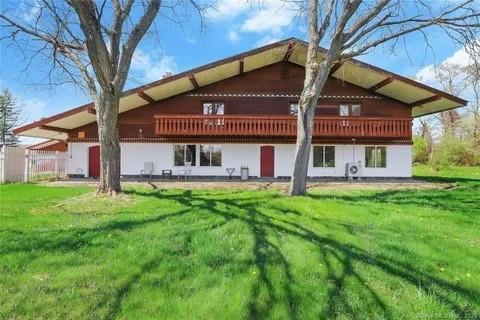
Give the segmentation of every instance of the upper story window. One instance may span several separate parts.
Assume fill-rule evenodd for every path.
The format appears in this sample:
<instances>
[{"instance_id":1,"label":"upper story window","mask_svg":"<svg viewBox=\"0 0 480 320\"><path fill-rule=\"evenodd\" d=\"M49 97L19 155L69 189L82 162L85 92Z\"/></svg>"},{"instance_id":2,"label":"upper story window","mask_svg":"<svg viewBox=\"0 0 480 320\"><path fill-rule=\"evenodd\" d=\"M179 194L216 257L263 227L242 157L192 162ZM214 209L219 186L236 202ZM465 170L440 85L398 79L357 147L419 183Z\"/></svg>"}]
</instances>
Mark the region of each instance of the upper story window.
<instances>
[{"instance_id":1,"label":"upper story window","mask_svg":"<svg viewBox=\"0 0 480 320\"><path fill-rule=\"evenodd\" d=\"M366 147L365 148L365 166L368 168L386 168L386 147L384 146L368 146Z\"/></svg>"},{"instance_id":2,"label":"upper story window","mask_svg":"<svg viewBox=\"0 0 480 320\"><path fill-rule=\"evenodd\" d=\"M340 104L340 116L360 116L361 114L361 105L359 104Z\"/></svg>"},{"instance_id":3,"label":"upper story window","mask_svg":"<svg viewBox=\"0 0 480 320\"><path fill-rule=\"evenodd\" d=\"M290 103L289 108L289 114L292 115L296 115L294 116L298 115L298 103Z\"/></svg>"},{"instance_id":4,"label":"upper story window","mask_svg":"<svg viewBox=\"0 0 480 320\"><path fill-rule=\"evenodd\" d=\"M200 145L200 166L221 166L222 164L222 147L219 145Z\"/></svg>"},{"instance_id":5,"label":"upper story window","mask_svg":"<svg viewBox=\"0 0 480 320\"><path fill-rule=\"evenodd\" d=\"M335 167L335 146L313 146L313 167Z\"/></svg>"},{"instance_id":6,"label":"upper story window","mask_svg":"<svg viewBox=\"0 0 480 320\"><path fill-rule=\"evenodd\" d=\"M203 114L206 115L224 115L224 102L204 102L203 105Z\"/></svg>"},{"instance_id":7,"label":"upper story window","mask_svg":"<svg viewBox=\"0 0 480 320\"><path fill-rule=\"evenodd\" d=\"M190 166L188 165L195 166L196 164L196 145L174 145L174 166Z\"/></svg>"}]
</instances>

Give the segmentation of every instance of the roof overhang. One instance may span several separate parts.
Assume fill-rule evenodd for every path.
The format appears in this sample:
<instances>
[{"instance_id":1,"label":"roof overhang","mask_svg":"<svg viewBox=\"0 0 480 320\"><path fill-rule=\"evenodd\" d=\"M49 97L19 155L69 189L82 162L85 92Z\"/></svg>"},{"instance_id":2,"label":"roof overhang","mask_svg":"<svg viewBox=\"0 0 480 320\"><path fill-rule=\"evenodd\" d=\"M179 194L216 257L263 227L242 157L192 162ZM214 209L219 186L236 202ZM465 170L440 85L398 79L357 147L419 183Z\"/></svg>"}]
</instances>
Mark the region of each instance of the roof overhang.
<instances>
[{"instance_id":1,"label":"roof overhang","mask_svg":"<svg viewBox=\"0 0 480 320\"><path fill-rule=\"evenodd\" d=\"M121 113L201 87L282 61L288 61L305 67L306 56L308 44L298 39L290 38L184 72L129 90L123 93L120 100L119 111ZM411 105L413 118L466 105L467 101L421 83L365 63L353 59L337 63L331 72L331 76L340 80L351 83L376 93ZM60 140L66 140L68 131L96 121L94 105L91 103L17 128L13 131L18 135Z\"/></svg>"}]
</instances>

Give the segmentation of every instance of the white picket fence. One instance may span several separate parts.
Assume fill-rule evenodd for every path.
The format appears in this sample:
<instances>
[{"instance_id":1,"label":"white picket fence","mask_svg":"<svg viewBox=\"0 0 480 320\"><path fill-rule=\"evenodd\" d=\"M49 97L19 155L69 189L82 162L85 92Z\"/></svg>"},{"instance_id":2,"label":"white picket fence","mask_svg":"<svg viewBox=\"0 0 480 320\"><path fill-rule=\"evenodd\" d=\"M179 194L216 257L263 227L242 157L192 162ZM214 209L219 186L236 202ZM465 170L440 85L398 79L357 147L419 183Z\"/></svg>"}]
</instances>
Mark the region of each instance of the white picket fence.
<instances>
[{"instance_id":1,"label":"white picket fence","mask_svg":"<svg viewBox=\"0 0 480 320\"><path fill-rule=\"evenodd\" d=\"M62 178L66 176L67 160L66 152L35 150L30 150L19 147L15 147L3 146L0 150L0 183L13 182L26 182L47 179L58 178Z\"/></svg>"}]
</instances>

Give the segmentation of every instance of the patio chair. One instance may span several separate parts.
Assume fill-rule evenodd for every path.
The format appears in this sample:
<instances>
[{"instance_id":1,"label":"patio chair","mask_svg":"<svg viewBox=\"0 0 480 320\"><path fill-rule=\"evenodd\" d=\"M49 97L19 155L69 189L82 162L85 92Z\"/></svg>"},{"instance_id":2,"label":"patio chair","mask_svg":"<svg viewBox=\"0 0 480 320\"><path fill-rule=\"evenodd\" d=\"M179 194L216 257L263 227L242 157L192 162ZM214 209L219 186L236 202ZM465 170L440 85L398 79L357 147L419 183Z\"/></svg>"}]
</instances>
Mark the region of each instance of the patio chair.
<instances>
[{"instance_id":1,"label":"patio chair","mask_svg":"<svg viewBox=\"0 0 480 320\"><path fill-rule=\"evenodd\" d=\"M143 178L146 176L150 177L149 178L149 180L151 180L153 172L154 172L154 163L151 161L146 161L148 162L144 162L144 170L143 168L140 172L141 177Z\"/></svg>"},{"instance_id":2,"label":"patio chair","mask_svg":"<svg viewBox=\"0 0 480 320\"><path fill-rule=\"evenodd\" d=\"M184 179L187 180L187 178L192 172L192 167L191 162L185 162L183 169L179 169L177 172L177 176L180 177L180 176L184 176Z\"/></svg>"}]
</instances>

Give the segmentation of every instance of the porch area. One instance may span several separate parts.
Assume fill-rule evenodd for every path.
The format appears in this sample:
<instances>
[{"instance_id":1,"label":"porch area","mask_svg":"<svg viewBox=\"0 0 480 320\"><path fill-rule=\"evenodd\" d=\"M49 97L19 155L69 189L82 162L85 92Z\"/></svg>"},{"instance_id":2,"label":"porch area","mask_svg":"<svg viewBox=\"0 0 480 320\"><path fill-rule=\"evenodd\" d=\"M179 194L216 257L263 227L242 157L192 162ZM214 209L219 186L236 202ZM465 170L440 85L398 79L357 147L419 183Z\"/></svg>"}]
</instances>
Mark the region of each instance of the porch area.
<instances>
[{"instance_id":1,"label":"porch area","mask_svg":"<svg viewBox=\"0 0 480 320\"><path fill-rule=\"evenodd\" d=\"M165 115L155 115L155 136L174 137L196 136L251 137L259 136L268 137L295 137L297 129L297 120L296 116L260 115ZM350 138L380 138L411 139L412 131L412 118L345 117L315 117L313 132L313 137Z\"/></svg>"}]
</instances>

